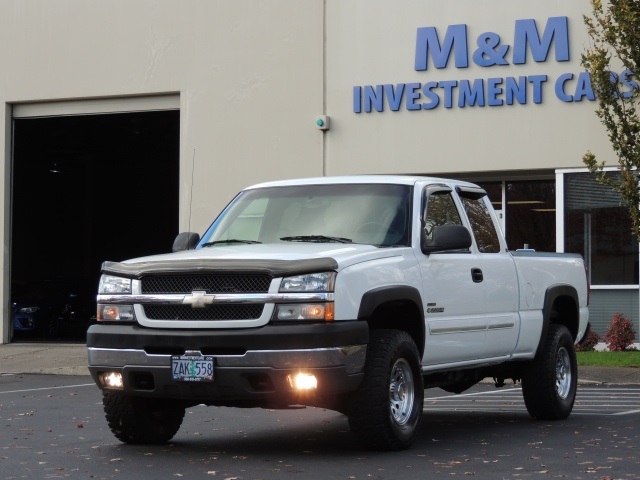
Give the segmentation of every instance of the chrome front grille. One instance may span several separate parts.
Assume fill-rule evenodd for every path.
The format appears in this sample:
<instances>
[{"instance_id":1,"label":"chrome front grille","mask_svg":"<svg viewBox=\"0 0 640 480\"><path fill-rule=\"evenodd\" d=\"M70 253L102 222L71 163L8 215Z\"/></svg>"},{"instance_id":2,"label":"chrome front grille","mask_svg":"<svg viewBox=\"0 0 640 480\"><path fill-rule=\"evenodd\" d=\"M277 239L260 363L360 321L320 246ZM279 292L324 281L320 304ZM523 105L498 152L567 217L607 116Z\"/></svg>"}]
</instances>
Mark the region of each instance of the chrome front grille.
<instances>
[{"instance_id":1,"label":"chrome front grille","mask_svg":"<svg viewBox=\"0 0 640 480\"><path fill-rule=\"evenodd\" d=\"M256 320L261 318L265 307L265 302L247 301L248 296L253 295L268 294L271 281L271 276L264 274L209 273L211 274L159 275L150 275L140 278L140 294L155 297L155 301L141 301L144 315L148 320L181 321L213 321ZM195 292L208 301L195 305L187 300L193 296Z\"/></svg>"}]
</instances>

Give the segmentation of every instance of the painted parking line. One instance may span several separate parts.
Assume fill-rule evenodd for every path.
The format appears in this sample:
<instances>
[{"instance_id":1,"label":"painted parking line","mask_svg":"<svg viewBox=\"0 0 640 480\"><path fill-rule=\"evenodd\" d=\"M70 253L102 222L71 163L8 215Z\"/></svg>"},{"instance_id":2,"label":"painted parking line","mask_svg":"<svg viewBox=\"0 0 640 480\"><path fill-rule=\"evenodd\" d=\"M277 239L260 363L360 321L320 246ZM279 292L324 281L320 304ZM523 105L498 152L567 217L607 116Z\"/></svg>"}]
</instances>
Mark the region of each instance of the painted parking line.
<instances>
[{"instance_id":1,"label":"painted parking line","mask_svg":"<svg viewBox=\"0 0 640 480\"><path fill-rule=\"evenodd\" d=\"M480 411L484 412L519 413L526 412L521 387L513 387L506 390L492 390L459 394L424 397L424 412L437 412L450 411L469 412ZM640 388L630 388L586 387L581 386L578 390L572 414L601 416L614 415L628 415L640 413Z\"/></svg>"},{"instance_id":2,"label":"painted parking line","mask_svg":"<svg viewBox=\"0 0 640 480\"><path fill-rule=\"evenodd\" d=\"M90 386L95 386L95 383L90 383L88 384L82 384L63 386L59 386L45 387L29 389L16 390L8 391L0 391L0 394L23 393L26 393L40 391L44 391L62 389L74 388Z\"/></svg>"}]
</instances>

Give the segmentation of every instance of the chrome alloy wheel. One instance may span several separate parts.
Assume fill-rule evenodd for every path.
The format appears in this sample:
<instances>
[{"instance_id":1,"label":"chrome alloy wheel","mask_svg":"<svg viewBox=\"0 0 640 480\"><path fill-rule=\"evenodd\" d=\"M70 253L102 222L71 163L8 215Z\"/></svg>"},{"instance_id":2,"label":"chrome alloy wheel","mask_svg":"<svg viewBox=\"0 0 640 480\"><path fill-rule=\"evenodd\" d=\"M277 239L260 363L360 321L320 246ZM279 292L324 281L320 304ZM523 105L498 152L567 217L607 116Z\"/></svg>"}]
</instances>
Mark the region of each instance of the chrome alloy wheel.
<instances>
[{"instance_id":1,"label":"chrome alloy wheel","mask_svg":"<svg viewBox=\"0 0 640 480\"><path fill-rule=\"evenodd\" d=\"M566 399L571 389L572 379L572 375L570 357L568 351L563 347L557 351L556 366L556 391L559 398Z\"/></svg>"},{"instance_id":2,"label":"chrome alloy wheel","mask_svg":"<svg viewBox=\"0 0 640 480\"><path fill-rule=\"evenodd\" d=\"M389 390L390 411L393 419L398 425L405 425L410 418L414 405L415 388L413 374L409 364L403 357L397 360L392 369Z\"/></svg>"}]
</instances>

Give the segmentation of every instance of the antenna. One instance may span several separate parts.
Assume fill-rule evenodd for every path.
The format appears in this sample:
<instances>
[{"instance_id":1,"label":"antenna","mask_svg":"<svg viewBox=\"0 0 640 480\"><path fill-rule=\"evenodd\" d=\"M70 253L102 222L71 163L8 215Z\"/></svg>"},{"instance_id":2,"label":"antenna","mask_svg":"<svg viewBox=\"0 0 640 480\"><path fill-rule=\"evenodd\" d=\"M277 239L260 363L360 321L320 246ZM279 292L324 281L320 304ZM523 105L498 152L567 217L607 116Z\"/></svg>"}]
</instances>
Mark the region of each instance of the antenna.
<instances>
[{"instance_id":1,"label":"antenna","mask_svg":"<svg viewBox=\"0 0 640 480\"><path fill-rule=\"evenodd\" d=\"M189 207L188 228L187 232L191 232L191 219L192 211L193 189L194 181L195 159L195 147L193 151L192 164L192 171L191 175L190 194Z\"/></svg>"}]
</instances>

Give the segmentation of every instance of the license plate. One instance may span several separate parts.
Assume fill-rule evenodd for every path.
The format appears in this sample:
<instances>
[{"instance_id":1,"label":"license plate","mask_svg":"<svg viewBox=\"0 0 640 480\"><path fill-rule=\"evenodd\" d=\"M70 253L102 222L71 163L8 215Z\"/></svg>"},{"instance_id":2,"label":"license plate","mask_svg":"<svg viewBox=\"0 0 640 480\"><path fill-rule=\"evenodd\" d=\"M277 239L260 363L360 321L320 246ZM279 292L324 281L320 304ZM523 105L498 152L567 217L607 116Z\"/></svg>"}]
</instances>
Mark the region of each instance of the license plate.
<instances>
[{"instance_id":1,"label":"license plate","mask_svg":"<svg viewBox=\"0 0 640 480\"><path fill-rule=\"evenodd\" d=\"M174 380L192 382L209 381L213 381L214 373L213 357L209 356L172 356L171 360L172 374Z\"/></svg>"}]
</instances>

